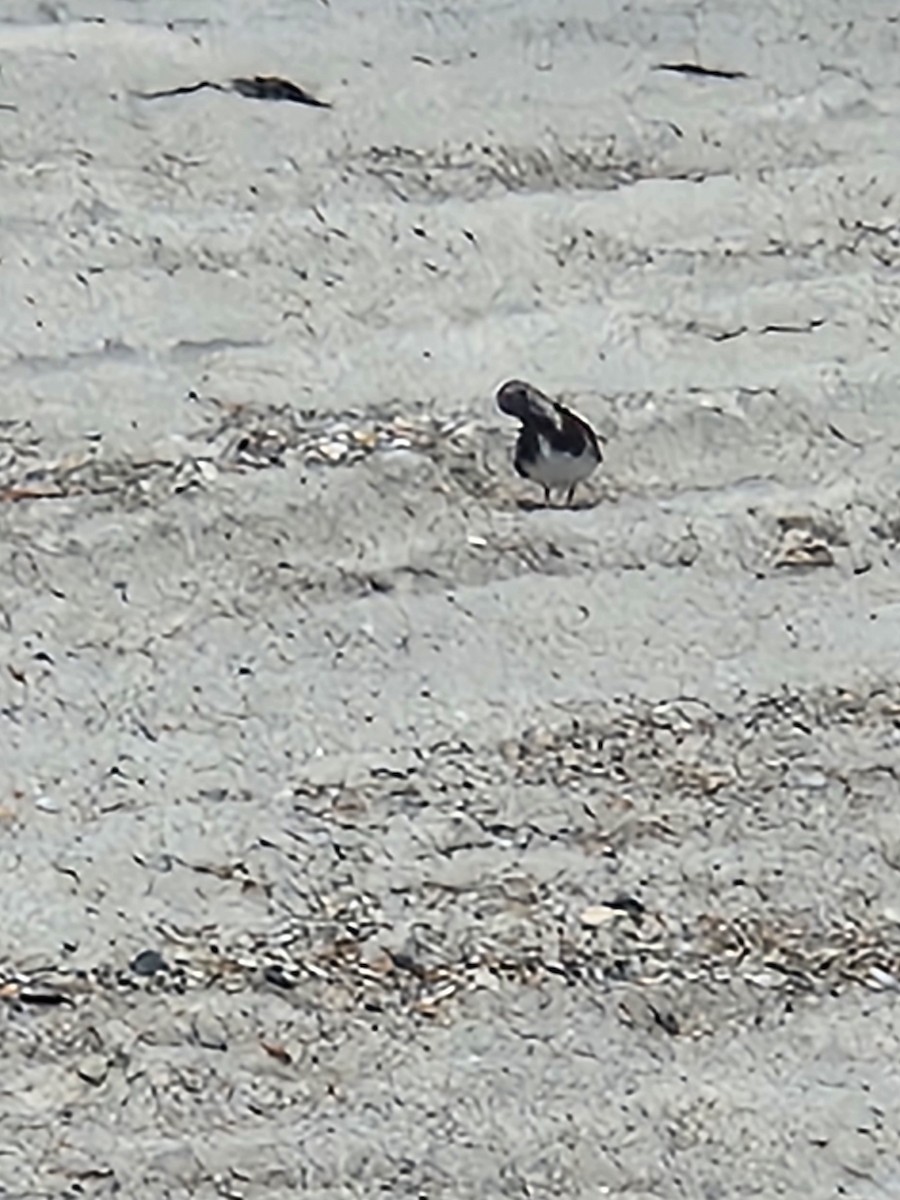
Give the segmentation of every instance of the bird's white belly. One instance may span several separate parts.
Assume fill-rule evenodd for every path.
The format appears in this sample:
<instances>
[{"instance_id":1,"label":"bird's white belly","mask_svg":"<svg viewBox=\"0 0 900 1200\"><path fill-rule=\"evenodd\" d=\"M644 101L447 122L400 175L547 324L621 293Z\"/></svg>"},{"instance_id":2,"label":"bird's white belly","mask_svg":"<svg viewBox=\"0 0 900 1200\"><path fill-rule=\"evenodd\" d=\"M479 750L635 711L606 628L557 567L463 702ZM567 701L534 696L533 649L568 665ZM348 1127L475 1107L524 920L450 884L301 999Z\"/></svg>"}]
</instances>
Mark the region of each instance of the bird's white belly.
<instances>
[{"instance_id":1,"label":"bird's white belly","mask_svg":"<svg viewBox=\"0 0 900 1200\"><path fill-rule=\"evenodd\" d=\"M527 465L528 477L548 488L567 488L584 480L591 474L597 465L597 458L587 453L577 456L561 453L549 446L544 439L540 437L540 453L536 461Z\"/></svg>"}]
</instances>

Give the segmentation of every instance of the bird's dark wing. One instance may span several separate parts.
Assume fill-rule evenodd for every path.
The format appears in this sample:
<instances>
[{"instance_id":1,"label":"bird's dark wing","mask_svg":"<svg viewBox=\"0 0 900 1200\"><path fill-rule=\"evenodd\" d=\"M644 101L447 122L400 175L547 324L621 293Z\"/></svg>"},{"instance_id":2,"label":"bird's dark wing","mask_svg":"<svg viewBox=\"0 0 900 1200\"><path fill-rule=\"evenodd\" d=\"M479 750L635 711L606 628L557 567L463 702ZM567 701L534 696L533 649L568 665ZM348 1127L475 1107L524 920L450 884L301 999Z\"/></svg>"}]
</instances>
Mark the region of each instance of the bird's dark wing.
<instances>
[{"instance_id":1,"label":"bird's dark wing","mask_svg":"<svg viewBox=\"0 0 900 1200\"><path fill-rule=\"evenodd\" d=\"M544 438L551 447L559 452L578 456L592 449L600 460L601 452L595 433L587 423L559 402L551 399L534 386L522 380L510 380L498 390L496 398L499 409L506 414L517 418L523 427Z\"/></svg>"},{"instance_id":2,"label":"bird's dark wing","mask_svg":"<svg viewBox=\"0 0 900 1200\"><path fill-rule=\"evenodd\" d=\"M560 425L561 435L557 448L576 455L582 453L588 446L596 453L598 460L602 459L602 454L596 434L588 423L559 402L553 402Z\"/></svg>"}]
</instances>

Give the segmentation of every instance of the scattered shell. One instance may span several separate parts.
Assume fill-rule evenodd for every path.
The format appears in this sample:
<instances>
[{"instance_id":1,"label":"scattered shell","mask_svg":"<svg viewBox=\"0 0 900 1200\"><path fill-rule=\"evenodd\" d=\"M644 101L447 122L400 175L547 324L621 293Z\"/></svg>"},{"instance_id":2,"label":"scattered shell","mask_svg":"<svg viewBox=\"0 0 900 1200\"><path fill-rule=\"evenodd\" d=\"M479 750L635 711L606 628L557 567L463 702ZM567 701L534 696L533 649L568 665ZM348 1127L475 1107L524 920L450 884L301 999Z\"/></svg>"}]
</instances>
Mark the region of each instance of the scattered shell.
<instances>
[{"instance_id":1,"label":"scattered shell","mask_svg":"<svg viewBox=\"0 0 900 1200\"><path fill-rule=\"evenodd\" d=\"M587 928L596 928L605 924L614 919L617 914L615 910L604 904L590 906L582 911L579 918L582 925Z\"/></svg>"},{"instance_id":2,"label":"scattered shell","mask_svg":"<svg viewBox=\"0 0 900 1200\"><path fill-rule=\"evenodd\" d=\"M94 453L37 463L39 440L18 444L0 465L0 500L13 501L91 494L131 493L145 501L159 490L177 494L216 483L221 469L283 467L288 450L306 462L333 466L357 463L372 454L411 450L432 457L471 453L471 440L479 427L469 414L450 417L432 415L365 417L360 413L348 413L339 418L317 418L287 406L277 408L225 403L214 398L193 397L217 411L219 420L186 439L187 447L175 444L157 458L137 460L116 460ZM189 451L191 445L198 446L199 453Z\"/></svg>"},{"instance_id":3,"label":"scattered shell","mask_svg":"<svg viewBox=\"0 0 900 1200\"><path fill-rule=\"evenodd\" d=\"M764 969L756 972L747 973L745 976L747 982L758 988L771 990L780 986L783 981L783 976L776 972L768 969Z\"/></svg>"},{"instance_id":4,"label":"scattered shell","mask_svg":"<svg viewBox=\"0 0 900 1200\"><path fill-rule=\"evenodd\" d=\"M872 990L881 991L888 990L895 991L900 989L900 982L895 975L888 972L877 966L873 966L869 970L867 977L862 981Z\"/></svg>"},{"instance_id":5,"label":"scattered shell","mask_svg":"<svg viewBox=\"0 0 900 1200\"><path fill-rule=\"evenodd\" d=\"M786 531L775 562L775 566L802 567L810 567L833 566L835 561L832 549L824 540L815 536L808 530L800 528L791 528Z\"/></svg>"},{"instance_id":6,"label":"scattered shell","mask_svg":"<svg viewBox=\"0 0 900 1200\"><path fill-rule=\"evenodd\" d=\"M379 433L375 430L371 429L353 430L351 435L354 442L368 449L375 449L379 442Z\"/></svg>"},{"instance_id":7,"label":"scattered shell","mask_svg":"<svg viewBox=\"0 0 900 1200\"><path fill-rule=\"evenodd\" d=\"M482 989L494 992L500 991L500 981L496 974L485 966L479 966L473 973L470 983L472 989Z\"/></svg>"},{"instance_id":8,"label":"scattered shell","mask_svg":"<svg viewBox=\"0 0 900 1200\"><path fill-rule=\"evenodd\" d=\"M109 1072L110 1062L104 1054L94 1053L84 1057L76 1068L76 1072L82 1080L94 1086L100 1086L106 1079Z\"/></svg>"},{"instance_id":9,"label":"scattered shell","mask_svg":"<svg viewBox=\"0 0 900 1200\"><path fill-rule=\"evenodd\" d=\"M348 449L347 445L343 443L334 441L321 444L315 448L315 453L329 462L333 463L337 463L347 456Z\"/></svg>"},{"instance_id":10,"label":"scattered shell","mask_svg":"<svg viewBox=\"0 0 900 1200\"><path fill-rule=\"evenodd\" d=\"M201 459L197 461L197 470L206 483L213 483L218 479L219 471L215 464L209 460Z\"/></svg>"}]
</instances>

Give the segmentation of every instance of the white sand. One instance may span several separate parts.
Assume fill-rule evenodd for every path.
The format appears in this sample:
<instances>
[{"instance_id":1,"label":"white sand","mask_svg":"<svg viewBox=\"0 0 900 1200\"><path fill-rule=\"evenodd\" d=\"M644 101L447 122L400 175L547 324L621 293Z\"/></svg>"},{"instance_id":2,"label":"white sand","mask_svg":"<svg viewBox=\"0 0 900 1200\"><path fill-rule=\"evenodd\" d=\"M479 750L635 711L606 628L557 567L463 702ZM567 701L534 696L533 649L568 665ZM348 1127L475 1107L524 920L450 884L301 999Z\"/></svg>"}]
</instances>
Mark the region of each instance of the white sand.
<instances>
[{"instance_id":1,"label":"white sand","mask_svg":"<svg viewBox=\"0 0 900 1200\"><path fill-rule=\"evenodd\" d=\"M313 1196L726 1198L897 1195L899 828L896 794L900 612L896 313L900 304L900 25L889 3L636 5L580 0L461 3L182 0L5 0L1 32L0 133L0 781L0 1050L0 1195ZM606 437L606 461L575 511L535 511L510 465L514 428L492 406L493 389L511 375L568 398ZM329 110L208 91L147 101L134 93L257 74L284 75L333 105ZM335 422L371 442L373 423L394 424L393 447L336 466L307 461L312 440L341 455ZM620 893L640 897L648 916L583 931L578 913ZM128 966L141 950L159 950L171 969L148 983ZM702 78L655 68L691 62L746 78ZM418 444L415 431L444 421L456 435ZM293 973L287 988L262 977L275 961ZM60 1007L29 1003L35 993L72 998Z\"/></svg>"}]
</instances>

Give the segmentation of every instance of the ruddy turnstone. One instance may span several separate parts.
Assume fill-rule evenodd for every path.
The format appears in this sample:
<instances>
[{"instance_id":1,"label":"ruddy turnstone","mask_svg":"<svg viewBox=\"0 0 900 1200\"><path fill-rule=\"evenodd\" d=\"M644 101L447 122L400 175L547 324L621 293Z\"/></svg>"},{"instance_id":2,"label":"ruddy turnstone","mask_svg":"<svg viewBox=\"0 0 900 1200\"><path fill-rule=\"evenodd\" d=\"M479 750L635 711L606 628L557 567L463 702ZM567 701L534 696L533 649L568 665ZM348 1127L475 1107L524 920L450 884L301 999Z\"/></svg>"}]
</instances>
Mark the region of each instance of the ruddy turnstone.
<instances>
[{"instance_id":1,"label":"ruddy turnstone","mask_svg":"<svg viewBox=\"0 0 900 1200\"><path fill-rule=\"evenodd\" d=\"M496 395L497 405L502 412L518 419L521 425L515 448L514 467L519 475L534 481L543 487L546 505L550 504L551 489L567 488L566 504L571 505L577 484L590 476L603 458L596 433L585 421L560 403L551 399L529 383L512 379L501 386Z\"/></svg>"}]
</instances>

